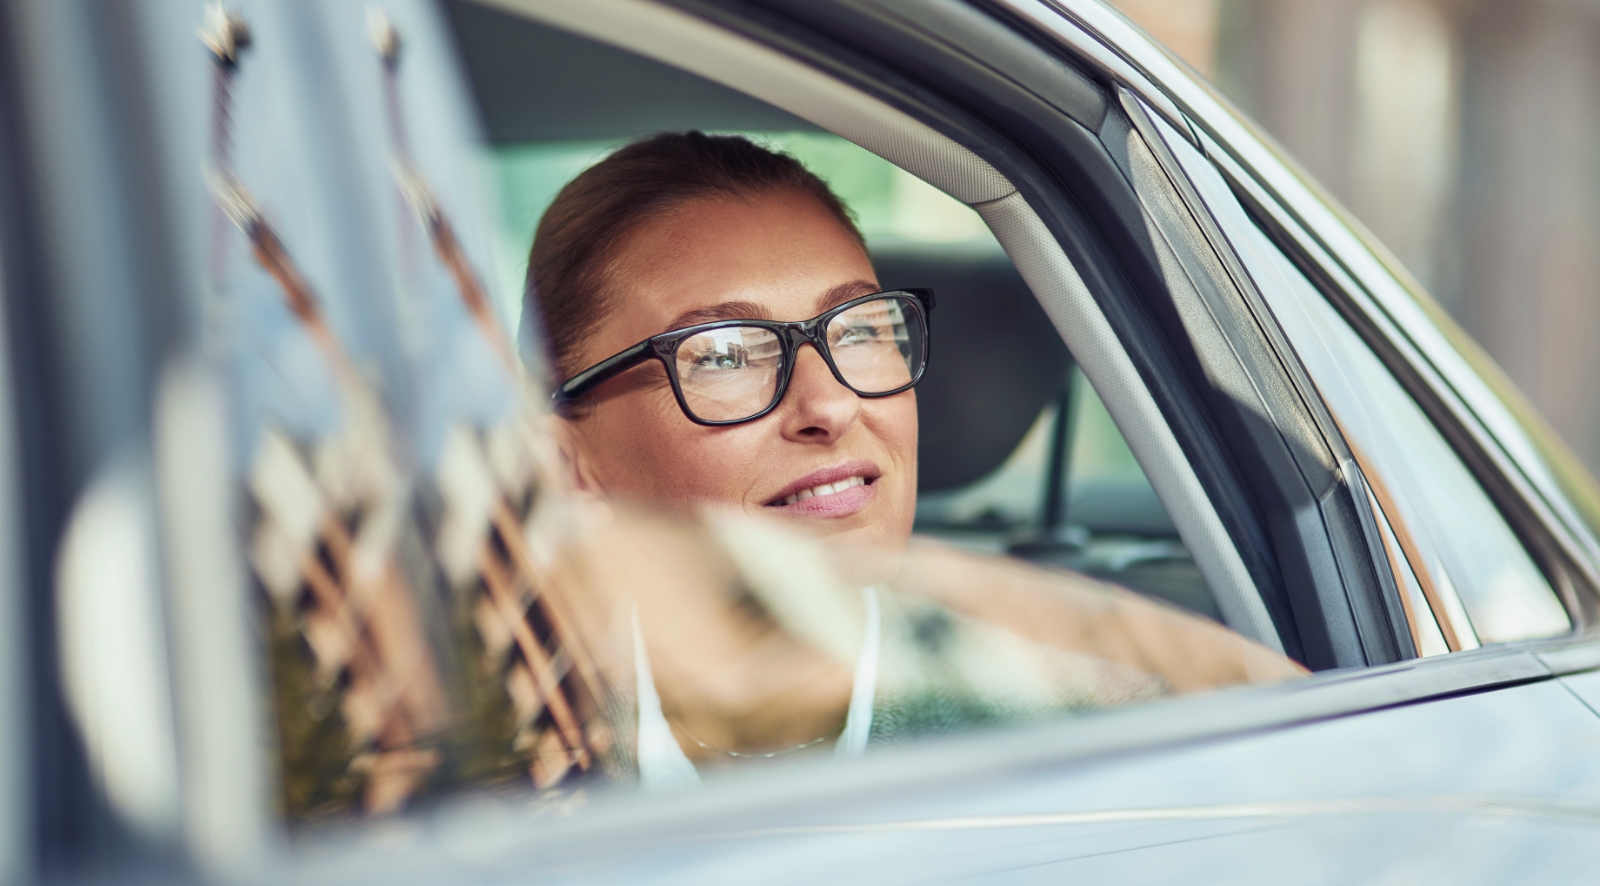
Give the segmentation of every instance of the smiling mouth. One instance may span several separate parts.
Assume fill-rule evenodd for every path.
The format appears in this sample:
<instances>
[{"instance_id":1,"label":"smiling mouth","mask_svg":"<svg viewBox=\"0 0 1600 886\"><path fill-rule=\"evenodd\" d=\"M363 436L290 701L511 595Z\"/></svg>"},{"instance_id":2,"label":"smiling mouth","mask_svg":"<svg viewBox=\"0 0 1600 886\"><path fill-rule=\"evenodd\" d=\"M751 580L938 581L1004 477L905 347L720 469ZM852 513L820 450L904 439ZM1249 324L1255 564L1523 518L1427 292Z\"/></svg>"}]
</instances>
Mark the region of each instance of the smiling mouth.
<instances>
[{"instance_id":1,"label":"smiling mouth","mask_svg":"<svg viewBox=\"0 0 1600 886\"><path fill-rule=\"evenodd\" d=\"M808 488L769 503L768 507L783 507L816 497L835 495L848 489L859 486L870 485L876 478L870 479L857 475L830 484L826 483Z\"/></svg>"},{"instance_id":2,"label":"smiling mouth","mask_svg":"<svg viewBox=\"0 0 1600 886\"><path fill-rule=\"evenodd\" d=\"M849 511L863 506L874 494L870 489L881 477L881 471L870 461L858 460L815 471L797 479L766 503L766 508L793 508L796 513L802 512L819 514Z\"/></svg>"}]
</instances>

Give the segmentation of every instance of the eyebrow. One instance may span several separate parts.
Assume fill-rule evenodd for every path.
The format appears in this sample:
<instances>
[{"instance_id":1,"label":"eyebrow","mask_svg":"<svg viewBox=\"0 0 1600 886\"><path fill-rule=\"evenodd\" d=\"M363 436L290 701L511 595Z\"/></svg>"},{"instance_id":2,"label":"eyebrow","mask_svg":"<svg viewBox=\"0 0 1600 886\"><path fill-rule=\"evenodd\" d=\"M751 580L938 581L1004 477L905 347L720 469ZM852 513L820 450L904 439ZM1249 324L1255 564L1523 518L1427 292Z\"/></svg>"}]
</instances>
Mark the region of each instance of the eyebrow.
<instances>
[{"instance_id":1,"label":"eyebrow","mask_svg":"<svg viewBox=\"0 0 1600 886\"><path fill-rule=\"evenodd\" d=\"M664 331L670 331L698 324L726 320L746 320L763 319L761 307L753 302L745 301L729 301L708 307L687 311L673 318L667 325Z\"/></svg>"},{"instance_id":2,"label":"eyebrow","mask_svg":"<svg viewBox=\"0 0 1600 886\"><path fill-rule=\"evenodd\" d=\"M818 301L818 314L853 299L878 292L880 288L878 284L872 281L864 280L857 280L837 285L829 289Z\"/></svg>"},{"instance_id":3,"label":"eyebrow","mask_svg":"<svg viewBox=\"0 0 1600 886\"><path fill-rule=\"evenodd\" d=\"M703 323L731 320L748 320L767 319L761 306L749 301L726 301L709 307L690 310L674 317L667 325L664 331L671 331ZM879 285L869 280L854 280L831 287L817 300L817 310L819 314L855 298L879 291Z\"/></svg>"}]
</instances>

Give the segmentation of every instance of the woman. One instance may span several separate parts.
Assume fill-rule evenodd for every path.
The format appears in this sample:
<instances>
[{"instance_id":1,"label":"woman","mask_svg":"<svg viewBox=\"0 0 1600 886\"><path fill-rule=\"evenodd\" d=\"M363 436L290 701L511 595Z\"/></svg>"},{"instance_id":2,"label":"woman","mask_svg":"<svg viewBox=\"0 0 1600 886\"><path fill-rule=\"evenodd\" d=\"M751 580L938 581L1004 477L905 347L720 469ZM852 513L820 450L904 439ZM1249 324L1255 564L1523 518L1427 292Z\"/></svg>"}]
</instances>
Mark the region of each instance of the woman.
<instances>
[{"instance_id":1,"label":"woman","mask_svg":"<svg viewBox=\"0 0 1600 886\"><path fill-rule=\"evenodd\" d=\"M816 347L801 347L790 366L769 331L750 328L734 336L704 335L676 344L678 385L698 391L681 403L663 360L648 359L597 386L573 385L583 371L657 334L721 320L807 320L879 290L861 235L840 200L798 162L737 137L663 135L630 145L579 176L560 194L540 222L530 260L530 280L564 387L571 437L567 451L579 487L679 511L709 501L783 518L807 530L881 546L903 545L910 535L916 495L917 410L906 367L888 382L864 377L861 381L898 394L865 398L840 382ZM714 385L753 384L738 403L712 405ZM881 307L840 317L835 335L853 320L883 321ZM783 372L789 373L787 391L772 405ZM710 360L744 364L719 370ZM757 376L731 382L718 374Z\"/></svg>"},{"instance_id":2,"label":"woman","mask_svg":"<svg viewBox=\"0 0 1600 886\"><path fill-rule=\"evenodd\" d=\"M857 754L868 742L1016 717L1121 702L1169 691L1299 674L1297 667L1216 627L1086 579L1072 581L937 550L901 561L910 541L916 497L918 418L913 388L924 368L933 295L925 290L881 293L859 229L840 200L799 162L738 137L664 134L629 145L580 175L561 192L539 223L530 259L528 314L542 318L561 384L556 397L573 484L582 492L690 517L708 505L774 520L836 548L876 551L850 573L861 593L782 590L812 557L792 551L754 558L738 553L766 545L759 532L734 545L742 595L730 602L714 577L676 582L712 557L687 538L654 551L644 574L627 575L630 564L600 555L590 572L610 574L609 587L630 589L631 655L638 710L637 763L647 786L693 782L697 765L799 753Z\"/></svg>"}]
</instances>

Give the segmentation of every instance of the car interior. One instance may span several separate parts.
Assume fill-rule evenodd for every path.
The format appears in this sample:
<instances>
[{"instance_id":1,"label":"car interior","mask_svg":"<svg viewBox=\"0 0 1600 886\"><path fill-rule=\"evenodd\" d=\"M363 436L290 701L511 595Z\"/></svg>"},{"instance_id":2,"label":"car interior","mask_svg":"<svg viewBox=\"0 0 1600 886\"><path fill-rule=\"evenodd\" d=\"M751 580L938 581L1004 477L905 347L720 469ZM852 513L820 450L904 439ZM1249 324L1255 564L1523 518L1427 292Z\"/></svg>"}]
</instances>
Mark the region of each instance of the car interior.
<instances>
[{"instance_id":1,"label":"car interior","mask_svg":"<svg viewBox=\"0 0 1600 886\"><path fill-rule=\"evenodd\" d=\"M894 164L788 111L684 70L504 11L463 1L445 6L486 132L501 209L498 258L502 293L520 294L532 232L544 207L573 175L633 138L661 131L738 132L794 154L830 183L857 215L882 284L887 288L926 286L937 292L931 367L916 392L921 420L917 532L963 546L1090 574L1215 620L1223 620L1214 594L1115 422L1030 286L976 212Z\"/></svg>"}]
</instances>

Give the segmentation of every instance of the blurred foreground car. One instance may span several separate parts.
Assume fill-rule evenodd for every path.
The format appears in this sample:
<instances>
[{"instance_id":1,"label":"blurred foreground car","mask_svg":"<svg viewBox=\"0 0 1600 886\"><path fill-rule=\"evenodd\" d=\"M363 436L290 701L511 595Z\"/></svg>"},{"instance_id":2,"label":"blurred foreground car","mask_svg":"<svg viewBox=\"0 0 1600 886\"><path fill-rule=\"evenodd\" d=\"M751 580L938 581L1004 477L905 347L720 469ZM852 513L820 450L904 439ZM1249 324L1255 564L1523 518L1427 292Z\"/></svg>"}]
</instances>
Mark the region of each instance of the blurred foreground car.
<instances>
[{"instance_id":1,"label":"blurred foreground car","mask_svg":"<svg viewBox=\"0 0 1600 886\"><path fill-rule=\"evenodd\" d=\"M1594 485L1482 356L1395 265L1209 89L1097 1L494 0L485 3L6 0L0 15L0 255L5 307L0 374L0 875L13 881L129 878L266 882L1091 880L1097 882L1589 882L1600 834L1600 546ZM1305 680L1024 720L870 752L858 760L778 764L658 795L596 781L619 740L603 675L569 634L550 589L552 552L582 521L564 507L539 426L546 389L536 330L518 319L519 256L544 195L620 140L659 129L745 131L795 150L859 211L884 285L937 287L936 362L918 395L923 420L918 531L955 546L1091 575L1216 623L1313 671Z\"/></svg>"}]
</instances>

